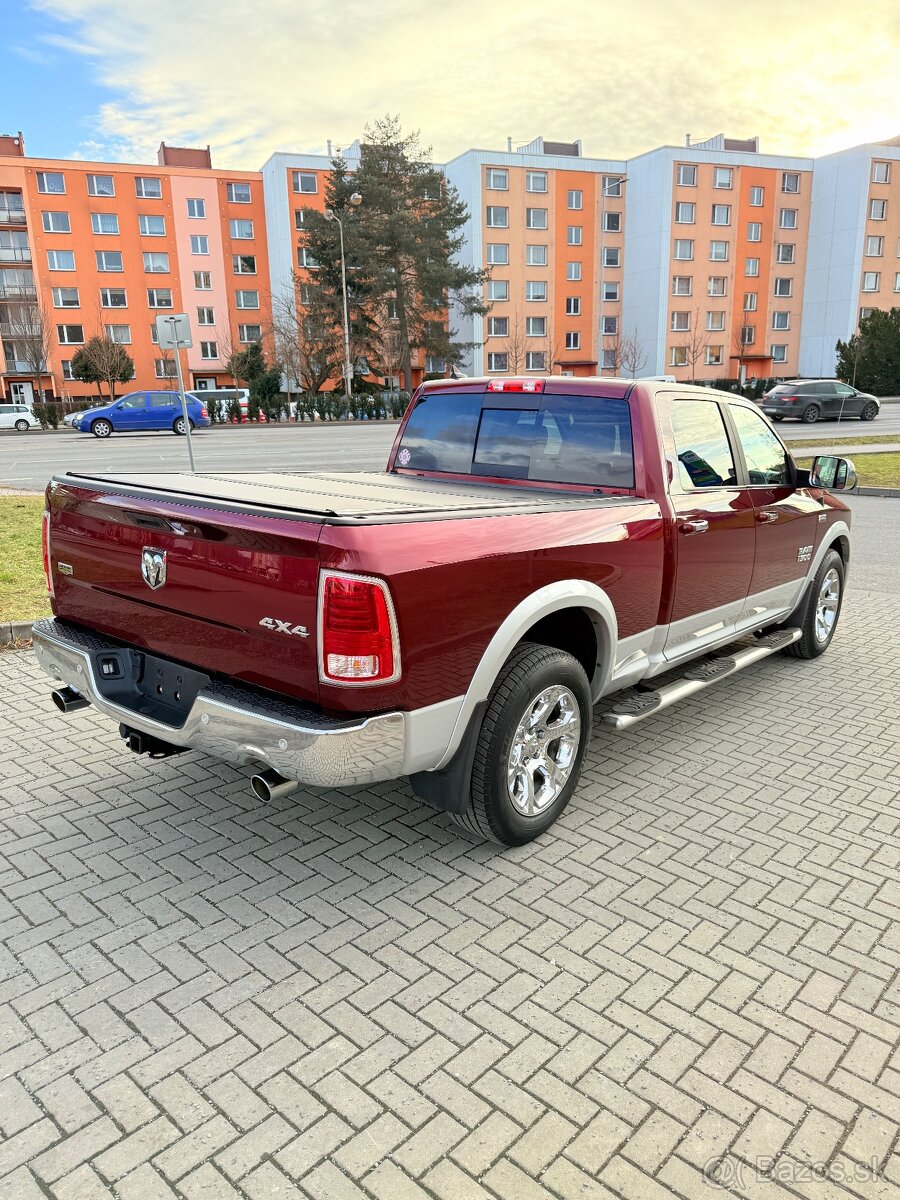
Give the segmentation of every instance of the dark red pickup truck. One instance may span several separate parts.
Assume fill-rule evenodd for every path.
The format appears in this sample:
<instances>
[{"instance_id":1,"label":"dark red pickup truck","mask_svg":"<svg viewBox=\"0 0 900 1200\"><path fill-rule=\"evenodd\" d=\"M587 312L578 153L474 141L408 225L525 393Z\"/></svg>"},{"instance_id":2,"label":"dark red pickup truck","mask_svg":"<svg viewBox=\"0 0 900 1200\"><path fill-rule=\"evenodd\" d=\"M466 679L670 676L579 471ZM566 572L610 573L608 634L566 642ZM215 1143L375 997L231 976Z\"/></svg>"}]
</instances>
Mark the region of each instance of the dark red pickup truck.
<instances>
[{"instance_id":1,"label":"dark red pickup truck","mask_svg":"<svg viewBox=\"0 0 900 1200\"><path fill-rule=\"evenodd\" d=\"M852 463L824 457L802 472L757 407L733 396L675 384L556 377L433 382L419 389L400 428L385 473L61 475L46 492L45 559L55 618L37 623L33 639L40 664L62 684L53 697L63 711L90 703L116 720L130 749L161 756L192 748L261 770L251 781L261 799L283 795L299 785L336 786L409 776L416 793L480 834L514 845L534 838L558 817L576 788L596 700L617 692L602 720L621 729L779 649L810 659L826 650L838 620L849 557L850 513L829 490L853 485Z\"/></svg>"}]
</instances>

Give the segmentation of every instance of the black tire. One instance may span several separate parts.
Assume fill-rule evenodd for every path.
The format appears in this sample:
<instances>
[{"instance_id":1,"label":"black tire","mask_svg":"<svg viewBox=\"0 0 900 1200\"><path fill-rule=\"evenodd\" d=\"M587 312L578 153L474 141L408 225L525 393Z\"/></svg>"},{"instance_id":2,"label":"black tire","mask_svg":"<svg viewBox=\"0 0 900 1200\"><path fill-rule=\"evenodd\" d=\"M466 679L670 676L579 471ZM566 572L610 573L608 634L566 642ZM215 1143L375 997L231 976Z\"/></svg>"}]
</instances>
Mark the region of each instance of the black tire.
<instances>
[{"instance_id":1,"label":"black tire","mask_svg":"<svg viewBox=\"0 0 900 1200\"><path fill-rule=\"evenodd\" d=\"M879 412L879 406L873 401L869 401L863 408L860 414L860 420L868 422L875 419Z\"/></svg>"},{"instance_id":2,"label":"black tire","mask_svg":"<svg viewBox=\"0 0 900 1200\"><path fill-rule=\"evenodd\" d=\"M91 432L95 437L102 438L108 438L113 433L113 428L110 421L101 418L93 421L90 427Z\"/></svg>"},{"instance_id":3,"label":"black tire","mask_svg":"<svg viewBox=\"0 0 900 1200\"><path fill-rule=\"evenodd\" d=\"M804 409L800 415L800 420L804 423L816 423L819 419L821 410L817 404L810 404Z\"/></svg>"},{"instance_id":4,"label":"black tire","mask_svg":"<svg viewBox=\"0 0 900 1200\"><path fill-rule=\"evenodd\" d=\"M180 416L173 422L173 431L176 435L185 436L184 417ZM188 422L192 433L196 427L194 423L189 417Z\"/></svg>"},{"instance_id":5,"label":"black tire","mask_svg":"<svg viewBox=\"0 0 900 1200\"><path fill-rule=\"evenodd\" d=\"M584 754L591 734L592 705L588 679L582 666L573 656L556 648L523 642L511 654L493 687L477 741L473 766L469 802L464 812L452 815L456 823L476 836L510 846L525 844L546 831L563 812L577 786ZM579 720L578 743L570 762L565 768L568 774L560 791L545 807L528 816L515 807L507 781L508 765L516 732L544 690L561 686L577 703ZM560 751L559 739L546 739L546 753L555 744Z\"/></svg>"},{"instance_id":6,"label":"black tire","mask_svg":"<svg viewBox=\"0 0 900 1200\"><path fill-rule=\"evenodd\" d=\"M20 419L15 422L14 427L17 432L26 432L29 430L30 426L28 421L24 419Z\"/></svg>"},{"instance_id":7,"label":"black tire","mask_svg":"<svg viewBox=\"0 0 900 1200\"><path fill-rule=\"evenodd\" d=\"M780 423L785 419L783 415L773 415L771 419L773 422Z\"/></svg>"},{"instance_id":8,"label":"black tire","mask_svg":"<svg viewBox=\"0 0 900 1200\"><path fill-rule=\"evenodd\" d=\"M803 607L786 625L802 628L803 634L800 639L785 649L785 653L797 658L812 659L820 656L828 649L839 621L844 591L844 565L840 555L834 549L827 551L814 579ZM837 601L832 622L825 636L820 636L821 628L817 633L817 617L820 598L830 572L834 572L837 582Z\"/></svg>"}]
</instances>

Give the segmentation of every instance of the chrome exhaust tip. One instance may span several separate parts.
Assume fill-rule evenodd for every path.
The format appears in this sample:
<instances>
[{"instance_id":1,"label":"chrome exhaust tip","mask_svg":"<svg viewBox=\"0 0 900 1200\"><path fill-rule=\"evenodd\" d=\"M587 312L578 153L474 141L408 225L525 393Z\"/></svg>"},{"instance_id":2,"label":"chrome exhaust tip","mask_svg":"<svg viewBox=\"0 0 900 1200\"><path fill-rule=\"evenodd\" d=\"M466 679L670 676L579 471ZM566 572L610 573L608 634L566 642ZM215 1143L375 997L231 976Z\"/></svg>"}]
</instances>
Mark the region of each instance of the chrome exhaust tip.
<instances>
[{"instance_id":1,"label":"chrome exhaust tip","mask_svg":"<svg viewBox=\"0 0 900 1200\"><path fill-rule=\"evenodd\" d=\"M251 786L258 799L265 803L287 796L299 787L299 781L287 779L274 769L269 769L259 774L255 775L251 778Z\"/></svg>"},{"instance_id":2,"label":"chrome exhaust tip","mask_svg":"<svg viewBox=\"0 0 900 1200\"><path fill-rule=\"evenodd\" d=\"M51 696L54 703L59 710L64 713L70 713L89 706L90 702L71 687L66 686L52 691Z\"/></svg>"}]
</instances>

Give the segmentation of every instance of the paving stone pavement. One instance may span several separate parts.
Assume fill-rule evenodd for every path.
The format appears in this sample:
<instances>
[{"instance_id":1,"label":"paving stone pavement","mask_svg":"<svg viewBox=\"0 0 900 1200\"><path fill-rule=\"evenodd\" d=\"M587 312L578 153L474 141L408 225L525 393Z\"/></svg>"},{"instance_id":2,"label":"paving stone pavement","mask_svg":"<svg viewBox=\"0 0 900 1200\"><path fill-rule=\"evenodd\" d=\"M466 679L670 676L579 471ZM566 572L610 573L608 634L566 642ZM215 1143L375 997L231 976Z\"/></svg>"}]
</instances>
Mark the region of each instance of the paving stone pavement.
<instances>
[{"instance_id":1,"label":"paving stone pavement","mask_svg":"<svg viewBox=\"0 0 900 1200\"><path fill-rule=\"evenodd\" d=\"M65 718L50 705L47 682L28 651L0 654L3 713L0 813L0 1198L249 1200L500 1200L692 1197L900 1197L900 748L900 598L851 591L834 647L815 664L775 657L627 733L596 732L581 789L558 825L534 845L506 852L462 839L445 818L419 806L403 783L293 797L263 807L250 793L247 773L192 753L157 763L127 755L111 725L88 710Z\"/></svg>"}]
</instances>

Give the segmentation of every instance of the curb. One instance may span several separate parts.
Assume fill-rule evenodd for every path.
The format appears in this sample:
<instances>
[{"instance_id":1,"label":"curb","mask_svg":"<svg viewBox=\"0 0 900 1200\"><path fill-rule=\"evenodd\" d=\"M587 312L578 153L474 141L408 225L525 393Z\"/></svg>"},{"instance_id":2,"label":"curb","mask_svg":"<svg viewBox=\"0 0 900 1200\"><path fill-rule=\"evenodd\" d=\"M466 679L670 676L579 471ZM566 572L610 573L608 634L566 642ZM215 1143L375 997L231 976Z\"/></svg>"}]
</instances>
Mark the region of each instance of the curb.
<instances>
[{"instance_id":1,"label":"curb","mask_svg":"<svg viewBox=\"0 0 900 1200\"><path fill-rule=\"evenodd\" d=\"M33 621L22 621L20 622L5 622L0 625L0 647L12 646L17 643L31 641Z\"/></svg>"},{"instance_id":2,"label":"curb","mask_svg":"<svg viewBox=\"0 0 900 1200\"><path fill-rule=\"evenodd\" d=\"M900 498L900 488L874 487L858 487L843 493L848 495L871 496L886 498Z\"/></svg>"}]
</instances>

